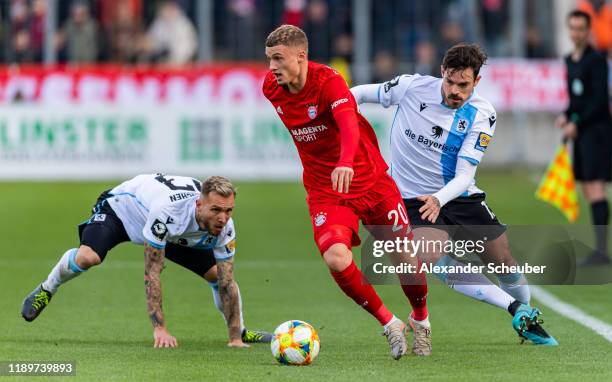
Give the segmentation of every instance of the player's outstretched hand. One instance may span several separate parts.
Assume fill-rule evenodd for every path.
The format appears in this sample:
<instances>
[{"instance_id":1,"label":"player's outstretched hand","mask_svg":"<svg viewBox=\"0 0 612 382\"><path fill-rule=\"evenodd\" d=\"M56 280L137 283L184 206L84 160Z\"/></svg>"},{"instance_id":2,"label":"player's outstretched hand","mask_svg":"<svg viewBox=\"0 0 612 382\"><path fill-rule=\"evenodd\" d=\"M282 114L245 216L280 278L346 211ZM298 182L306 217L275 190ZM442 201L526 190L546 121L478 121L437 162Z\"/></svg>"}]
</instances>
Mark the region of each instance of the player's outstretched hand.
<instances>
[{"instance_id":1,"label":"player's outstretched hand","mask_svg":"<svg viewBox=\"0 0 612 382\"><path fill-rule=\"evenodd\" d=\"M248 348L249 346L249 345L245 343L240 339L232 339L234 340L230 340L227 345L228 347L243 348Z\"/></svg>"},{"instance_id":2,"label":"player's outstretched hand","mask_svg":"<svg viewBox=\"0 0 612 382\"><path fill-rule=\"evenodd\" d=\"M165 328L157 327L154 330L154 348L170 348L177 347L178 345L176 338L169 333Z\"/></svg>"},{"instance_id":3,"label":"player's outstretched hand","mask_svg":"<svg viewBox=\"0 0 612 382\"><path fill-rule=\"evenodd\" d=\"M350 184L352 181L354 174L354 170L349 167L336 167L332 172L331 177L332 183L332 187L333 191L337 191L340 193L348 193Z\"/></svg>"},{"instance_id":4,"label":"player's outstretched hand","mask_svg":"<svg viewBox=\"0 0 612 382\"><path fill-rule=\"evenodd\" d=\"M424 202L423 206L420 207L419 212L422 213L421 217L423 220L427 220L432 223L436 221L440 211L440 202L435 196L431 195L423 195L418 197L417 196L417 200Z\"/></svg>"}]
</instances>

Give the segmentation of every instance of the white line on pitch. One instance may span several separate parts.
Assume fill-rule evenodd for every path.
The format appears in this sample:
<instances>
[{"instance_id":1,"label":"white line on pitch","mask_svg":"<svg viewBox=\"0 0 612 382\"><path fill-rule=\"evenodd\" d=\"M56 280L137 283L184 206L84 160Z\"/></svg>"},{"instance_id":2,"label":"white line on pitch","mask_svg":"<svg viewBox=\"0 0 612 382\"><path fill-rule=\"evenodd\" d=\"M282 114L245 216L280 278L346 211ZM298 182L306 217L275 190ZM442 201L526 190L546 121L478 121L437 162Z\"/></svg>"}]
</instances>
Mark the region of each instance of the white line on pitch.
<instances>
[{"instance_id":1,"label":"white line on pitch","mask_svg":"<svg viewBox=\"0 0 612 382\"><path fill-rule=\"evenodd\" d=\"M549 292L538 286L529 286L533 296L543 304L565 317L578 323L592 330L610 342L612 342L612 325L602 321L597 318L590 315L578 308L561 300Z\"/></svg>"}]
</instances>

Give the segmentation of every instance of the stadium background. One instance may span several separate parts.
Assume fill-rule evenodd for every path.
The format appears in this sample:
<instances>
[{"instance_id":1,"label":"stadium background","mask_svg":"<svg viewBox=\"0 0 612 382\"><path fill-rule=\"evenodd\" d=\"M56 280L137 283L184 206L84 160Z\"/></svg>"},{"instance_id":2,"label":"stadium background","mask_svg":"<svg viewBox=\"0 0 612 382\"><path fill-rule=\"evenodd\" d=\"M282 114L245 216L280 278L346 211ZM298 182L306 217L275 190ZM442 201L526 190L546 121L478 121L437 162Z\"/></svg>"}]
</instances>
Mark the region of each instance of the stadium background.
<instances>
[{"instance_id":1,"label":"stadium background","mask_svg":"<svg viewBox=\"0 0 612 382\"><path fill-rule=\"evenodd\" d=\"M430 301L434 331L434 357L392 363L375 325L335 288L312 242L296 151L287 132L259 91L266 66L262 45L268 32L283 21L301 26L309 33L311 58L335 66L351 85L387 80L401 73L437 74L443 51L460 40L481 42L491 57L479 88L499 110L497 131L476 178L488 194L489 204L505 224L566 225L562 214L532 197L538 181L561 139L552 122L567 103L561 56L571 49L564 24L566 14L576 6L588 9L599 1L549 0L441 0L419 1L379 0L230 0L226 1L182 0L173 2L136 0L2 0L0 4L0 227L5 245L0 260L0 360L77 360L78 377L95 380L163 378L198 380L221 377L262 380L311 378L347 380L368 378L442 380L512 379L515 372L536 380L589 378L608 381L612 375L610 343L589 329L543 307L548 328L563 344L557 350L518 345L506 314L468 300L432 281ZM296 318L312 322L321 331L322 353L312 369L276 368L265 345L242 352L225 348L225 329L204 282L171 264L164 274L164 305L170 328L181 346L172 352L149 349L151 335L143 297L140 247L120 245L103 265L63 288L43 315L33 324L24 323L18 313L22 298L43 279L65 249L76 245L76 224L85 219L99 192L137 173L160 171L202 177L218 173L237 181L240 191L235 217L238 233L237 279L244 295L247 325L271 329L284 320ZM546 287L548 292L605 322L612 323L611 287L606 285ZM612 46L611 6L608 1L594 23L594 40L601 50ZM394 111L375 107L362 109L376 129L384 152ZM405 317L409 309L398 287L377 288L390 307ZM589 224L588 207L583 203L578 224Z\"/></svg>"}]
</instances>

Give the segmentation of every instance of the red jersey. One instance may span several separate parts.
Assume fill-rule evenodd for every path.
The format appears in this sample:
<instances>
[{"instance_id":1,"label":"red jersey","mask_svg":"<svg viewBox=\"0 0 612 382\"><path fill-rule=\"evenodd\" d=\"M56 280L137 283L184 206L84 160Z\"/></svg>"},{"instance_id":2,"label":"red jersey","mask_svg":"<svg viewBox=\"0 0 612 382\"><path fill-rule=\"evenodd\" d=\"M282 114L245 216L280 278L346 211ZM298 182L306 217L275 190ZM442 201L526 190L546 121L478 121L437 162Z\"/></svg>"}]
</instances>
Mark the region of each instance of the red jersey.
<instances>
[{"instance_id":1,"label":"red jersey","mask_svg":"<svg viewBox=\"0 0 612 382\"><path fill-rule=\"evenodd\" d=\"M339 73L327 66L310 61L308 65L307 79L304 88L296 94L291 93L285 87L278 85L275 77L270 71L264 80L263 93L273 106L294 140L304 169L303 176L304 185L308 194L316 193L336 197L351 198L359 196L372 187L388 167L380 152L374 130L366 119L358 112L356 102L346 83ZM348 194L342 194L332 190L331 173L338 166L353 167L354 175ZM336 119L343 113L354 113L358 124L342 129L342 135Z\"/></svg>"}]
</instances>

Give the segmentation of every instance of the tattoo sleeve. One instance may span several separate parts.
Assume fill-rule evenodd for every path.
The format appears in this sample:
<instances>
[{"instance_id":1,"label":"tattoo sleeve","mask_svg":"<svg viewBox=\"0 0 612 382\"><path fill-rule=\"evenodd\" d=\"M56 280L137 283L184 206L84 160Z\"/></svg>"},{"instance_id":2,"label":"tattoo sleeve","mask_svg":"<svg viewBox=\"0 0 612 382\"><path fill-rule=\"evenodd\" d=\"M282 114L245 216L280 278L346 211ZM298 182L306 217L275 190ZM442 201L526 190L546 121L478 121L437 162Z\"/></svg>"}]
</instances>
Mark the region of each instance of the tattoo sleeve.
<instances>
[{"instance_id":1,"label":"tattoo sleeve","mask_svg":"<svg viewBox=\"0 0 612 382\"><path fill-rule=\"evenodd\" d=\"M432 198L434 202L438 208L441 208L441 204L439 200L436 196L432 195Z\"/></svg>"},{"instance_id":2,"label":"tattoo sleeve","mask_svg":"<svg viewBox=\"0 0 612 382\"><path fill-rule=\"evenodd\" d=\"M237 285L233 278L233 259L229 259L229 260L217 262L219 292L223 307L223 311L228 327L229 336L230 340L241 338L240 325L240 312L239 293Z\"/></svg>"},{"instance_id":3,"label":"tattoo sleeve","mask_svg":"<svg viewBox=\"0 0 612 382\"><path fill-rule=\"evenodd\" d=\"M145 242L144 245L144 256L145 268L144 281L148 313L152 323L153 327L163 327L165 326L162 308L162 302L161 283L160 276L163 269L164 259L164 249L157 249Z\"/></svg>"}]
</instances>

